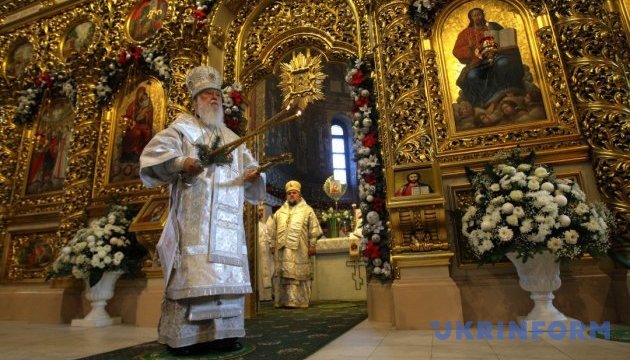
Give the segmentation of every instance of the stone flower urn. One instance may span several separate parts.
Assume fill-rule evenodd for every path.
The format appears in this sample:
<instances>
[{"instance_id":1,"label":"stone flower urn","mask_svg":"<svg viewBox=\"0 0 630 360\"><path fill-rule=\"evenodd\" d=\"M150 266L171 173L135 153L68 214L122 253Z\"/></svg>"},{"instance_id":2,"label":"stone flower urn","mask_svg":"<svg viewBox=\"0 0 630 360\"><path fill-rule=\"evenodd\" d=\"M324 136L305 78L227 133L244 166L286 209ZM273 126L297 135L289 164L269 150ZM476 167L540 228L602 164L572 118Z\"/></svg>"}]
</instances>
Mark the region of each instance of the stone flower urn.
<instances>
[{"instance_id":1,"label":"stone flower urn","mask_svg":"<svg viewBox=\"0 0 630 360\"><path fill-rule=\"evenodd\" d=\"M513 252L506 254L509 260L515 265L519 278L519 285L525 290L531 293L530 297L534 302L534 308L524 317L518 317L519 322L525 320L528 331L531 331L533 322L539 322L538 331L544 331L551 323L556 321L565 322L572 320L557 309L553 304L554 297L553 292L561 286L559 263L551 252L546 251L528 258L527 262L523 262L521 258L517 258L517 254ZM543 326L540 326L541 322L545 322Z\"/></svg>"},{"instance_id":2,"label":"stone flower urn","mask_svg":"<svg viewBox=\"0 0 630 360\"><path fill-rule=\"evenodd\" d=\"M105 272L100 280L94 286L90 287L88 279L85 279L86 287L85 296L91 303L91 310L88 315L81 319L76 319L72 320L71 326L84 327L102 327L121 323L120 317L111 318L105 309L107 302L113 297L116 282L120 276L125 272L122 271L115 271L111 272Z\"/></svg>"}]
</instances>

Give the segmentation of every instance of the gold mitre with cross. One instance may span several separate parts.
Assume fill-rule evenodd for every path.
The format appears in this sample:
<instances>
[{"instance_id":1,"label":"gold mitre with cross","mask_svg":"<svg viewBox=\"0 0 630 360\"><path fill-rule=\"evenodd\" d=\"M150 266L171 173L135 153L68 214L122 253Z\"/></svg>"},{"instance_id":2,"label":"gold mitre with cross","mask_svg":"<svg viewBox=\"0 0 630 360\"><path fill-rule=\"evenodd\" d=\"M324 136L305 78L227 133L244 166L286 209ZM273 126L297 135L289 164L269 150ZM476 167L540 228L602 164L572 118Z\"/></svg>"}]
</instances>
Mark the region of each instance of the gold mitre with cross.
<instances>
[{"instance_id":1,"label":"gold mitre with cross","mask_svg":"<svg viewBox=\"0 0 630 360\"><path fill-rule=\"evenodd\" d=\"M301 185L298 181L292 180L288 182L287 182L285 186L285 192L290 192L288 191L294 190L300 192L301 192Z\"/></svg>"},{"instance_id":2,"label":"gold mitre with cross","mask_svg":"<svg viewBox=\"0 0 630 360\"><path fill-rule=\"evenodd\" d=\"M192 98L193 98L202 91L208 89L212 89L221 90L222 80L221 73L213 67L209 66L198 66L189 71L186 78L186 85L191 94Z\"/></svg>"}]
</instances>

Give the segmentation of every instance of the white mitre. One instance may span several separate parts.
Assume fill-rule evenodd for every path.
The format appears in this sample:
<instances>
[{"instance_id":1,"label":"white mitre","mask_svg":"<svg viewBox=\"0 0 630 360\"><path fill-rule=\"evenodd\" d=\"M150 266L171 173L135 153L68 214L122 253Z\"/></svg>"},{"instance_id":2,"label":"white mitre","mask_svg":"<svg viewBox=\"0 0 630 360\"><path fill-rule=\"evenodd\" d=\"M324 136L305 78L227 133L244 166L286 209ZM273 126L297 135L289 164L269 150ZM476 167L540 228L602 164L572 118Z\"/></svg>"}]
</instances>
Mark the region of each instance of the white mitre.
<instances>
[{"instance_id":1,"label":"white mitre","mask_svg":"<svg viewBox=\"0 0 630 360\"><path fill-rule=\"evenodd\" d=\"M221 90L222 81L222 77L219 71L213 67L209 66L198 66L189 71L186 78L186 85L191 94L193 100L197 94L206 89L212 89Z\"/></svg>"}]
</instances>

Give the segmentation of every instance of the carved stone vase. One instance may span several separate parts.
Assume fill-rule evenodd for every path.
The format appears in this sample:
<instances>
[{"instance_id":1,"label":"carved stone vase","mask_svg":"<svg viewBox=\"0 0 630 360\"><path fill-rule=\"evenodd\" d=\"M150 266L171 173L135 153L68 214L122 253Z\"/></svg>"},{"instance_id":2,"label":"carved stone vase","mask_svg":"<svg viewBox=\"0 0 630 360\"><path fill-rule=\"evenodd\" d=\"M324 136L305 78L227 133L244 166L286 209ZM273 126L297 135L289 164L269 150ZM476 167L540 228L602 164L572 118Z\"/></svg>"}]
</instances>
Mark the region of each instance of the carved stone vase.
<instances>
[{"instance_id":1,"label":"carved stone vase","mask_svg":"<svg viewBox=\"0 0 630 360\"><path fill-rule=\"evenodd\" d=\"M91 303L91 310L88 315L81 319L74 319L72 322L72 326L84 327L102 327L120 323L121 321L120 317L111 318L105 309L108 300L109 300L113 297L116 282L120 276L125 272L122 271L115 271L111 272L105 272L102 277L94 286L90 287L88 279L85 279L86 287L85 296Z\"/></svg>"},{"instance_id":2,"label":"carved stone vase","mask_svg":"<svg viewBox=\"0 0 630 360\"><path fill-rule=\"evenodd\" d=\"M561 286L559 263L551 252L546 251L528 258L527 262L523 262L521 257L517 259L517 255L514 251L506 254L508 258L516 267L519 278L519 285L525 290L531 293L530 297L534 302L534 306L527 316L523 317L519 317L519 321L525 321L529 331L533 322L544 322L545 324L540 330L544 330L553 322L558 321L563 322L571 320L552 305L554 297L553 292Z\"/></svg>"}]
</instances>

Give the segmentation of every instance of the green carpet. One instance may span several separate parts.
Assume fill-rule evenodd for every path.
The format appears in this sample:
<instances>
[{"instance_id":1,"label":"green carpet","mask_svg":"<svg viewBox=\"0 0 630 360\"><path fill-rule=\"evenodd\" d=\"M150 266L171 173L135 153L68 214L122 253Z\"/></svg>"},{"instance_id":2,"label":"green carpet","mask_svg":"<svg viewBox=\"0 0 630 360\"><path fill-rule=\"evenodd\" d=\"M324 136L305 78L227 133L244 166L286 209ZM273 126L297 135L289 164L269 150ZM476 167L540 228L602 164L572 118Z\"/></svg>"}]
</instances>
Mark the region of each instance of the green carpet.
<instances>
[{"instance_id":1,"label":"green carpet","mask_svg":"<svg viewBox=\"0 0 630 360\"><path fill-rule=\"evenodd\" d=\"M245 321L246 337L240 340L244 349L233 353L223 353L219 352L183 357L174 357L168 353L165 346L156 342L152 342L84 358L84 360L127 359L143 360L164 359L197 359L212 360L245 359L249 360L262 359L272 359L293 360L304 359L360 322L367 317L366 302L320 302L311 305L309 309L274 309L269 302L262 304L258 317Z\"/></svg>"},{"instance_id":2,"label":"green carpet","mask_svg":"<svg viewBox=\"0 0 630 360\"><path fill-rule=\"evenodd\" d=\"M610 336L609 340L614 341L630 343L630 326L613 326L610 331ZM599 333L595 333L597 338L604 339L605 337L604 333Z\"/></svg>"}]
</instances>

